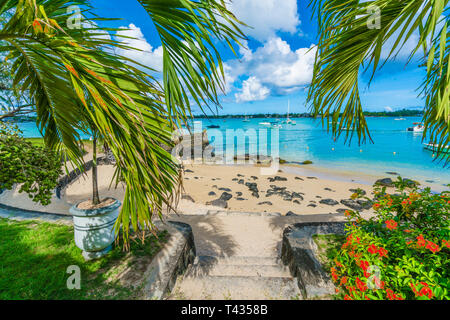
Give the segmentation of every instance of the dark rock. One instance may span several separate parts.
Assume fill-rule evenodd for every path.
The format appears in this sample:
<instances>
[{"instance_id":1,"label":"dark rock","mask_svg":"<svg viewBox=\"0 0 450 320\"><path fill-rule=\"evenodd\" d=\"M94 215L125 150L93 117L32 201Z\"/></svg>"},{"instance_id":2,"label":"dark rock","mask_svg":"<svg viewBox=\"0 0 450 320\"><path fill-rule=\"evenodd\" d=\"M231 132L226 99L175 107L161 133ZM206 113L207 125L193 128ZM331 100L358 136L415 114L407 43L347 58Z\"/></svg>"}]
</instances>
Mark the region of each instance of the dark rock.
<instances>
[{"instance_id":1,"label":"dark rock","mask_svg":"<svg viewBox=\"0 0 450 320\"><path fill-rule=\"evenodd\" d=\"M380 179L375 182L375 185L383 186L388 187L393 187L394 185L393 180L390 178L383 178L385 179Z\"/></svg>"},{"instance_id":2,"label":"dark rock","mask_svg":"<svg viewBox=\"0 0 450 320\"><path fill-rule=\"evenodd\" d=\"M317 206L318 205L312 203L307 206L310 207L316 208Z\"/></svg>"},{"instance_id":3,"label":"dark rock","mask_svg":"<svg viewBox=\"0 0 450 320\"><path fill-rule=\"evenodd\" d=\"M227 192L231 192L232 190L228 188L219 188L218 190Z\"/></svg>"},{"instance_id":4,"label":"dark rock","mask_svg":"<svg viewBox=\"0 0 450 320\"><path fill-rule=\"evenodd\" d=\"M222 200L227 201L231 199L232 199L233 196L231 196L233 195L227 192L224 192L219 199Z\"/></svg>"},{"instance_id":5,"label":"dark rock","mask_svg":"<svg viewBox=\"0 0 450 320\"><path fill-rule=\"evenodd\" d=\"M239 180L238 178L231 179L233 180L231 181L235 182Z\"/></svg>"},{"instance_id":6,"label":"dark rock","mask_svg":"<svg viewBox=\"0 0 450 320\"><path fill-rule=\"evenodd\" d=\"M284 177L276 176L273 178L269 178L267 179L271 182L282 181L288 181L288 179Z\"/></svg>"},{"instance_id":7,"label":"dark rock","mask_svg":"<svg viewBox=\"0 0 450 320\"><path fill-rule=\"evenodd\" d=\"M244 194L241 192L236 192L236 194L239 198L240 197Z\"/></svg>"},{"instance_id":8,"label":"dark rock","mask_svg":"<svg viewBox=\"0 0 450 320\"><path fill-rule=\"evenodd\" d=\"M290 211L285 215L288 216L300 216L296 214L291 211Z\"/></svg>"},{"instance_id":9,"label":"dark rock","mask_svg":"<svg viewBox=\"0 0 450 320\"><path fill-rule=\"evenodd\" d=\"M360 200L356 200L357 203L362 206L363 209L366 210L371 209L373 205L372 201L367 200L363 200L359 199Z\"/></svg>"},{"instance_id":10,"label":"dark rock","mask_svg":"<svg viewBox=\"0 0 450 320\"><path fill-rule=\"evenodd\" d=\"M400 175L396 172L386 172L386 174L398 176Z\"/></svg>"},{"instance_id":11,"label":"dark rock","mask_svg":"<svg viewBox=\"0 0 450 320\"><path fill-rule=\"evenodd\" d=\"M324 190L332 192L336 192L330 188L325 188Z\"/></svg>"},{"instance_id":12,"label":"dark rock","mask_svg":"<svg viewBox=\"0 0 450 320\"><path fill-rule=\"evenodd\" d=\"M352 209L357 211L361 211L363 208L357 201L351 199L347 199L345 200L341 200L340 203Z\"/></svg>"},{"instance_id":13,"label":"dark rock","mask_svg":"<svg viewBox=\"0 0 450 320\"><path fill-rule=\"evenodd\" d=\"M256 180L258 180L258 177L254 176L251 176L251 179Z\"/></svg>"},{"instance_id":14,"label":"dark rock","mask_svg":"<svg viewBox=\"0 0 450 320\"><path fill-rule=\"evenodd\" d=\"M190 201L194 203L195 203L195 200L189 195L182 195L181 199Z\"/></svg>"},{"instance_id":15,"label":"dark rock","mask_svg":"<svg viewBox=\"0 0 450 320\"><path fill-rule=\"evenodd\" d=\"M241 198L243 197L239 197L235 199L238 201L245 201L248 199Z\"/></svg>"},{"instance_id":16,"label":"dark rock","mask_svg":"<svg viewBox=\"0 0 450 320\"><path fill-rule=\"evenodd\" d=\"M295 177L295 180L299 180L304 181L304 179L299 177Z\"/></svg>"},{"instance_id":17,"label":"dark rock","mask_svg":"<svg viewBox=\"0 0 450 320\"><path fill-rule=\"evenodd\" d=\"M308 165L313 164L313 162L309 160L307 160L301 163L303 165Z\"/></svg>"},{"instance_id":18,"label":"dark rock","mask_svg":"<svg viewBox=\"0 0 450 320\"><path fill-rule=\"evenodd\" d=\"M208 195L211 196L216 196L216 193L212 191L211 192L210 191Z\"/></svg>"},{"instance_id":19,"label":"dark rock","mask_svg":"<svg viewBox=\"0 0 450 320\"><path fill-rule=\"evenodd\" d=\"M187 169L183 171L186 173L194 173L194 171Z\"/></svg>"},{"instance_id":20,"label":"dark rock","mask_svg":"<svg viewBox=\"0 0 450 320\"><path fill-rule=\"evenodd\" d=\"M242 185L246 182L242 179L238 181L238 184L242 184Z\"/></svg>"},{"instance_id":21,"label":"dark rock","mask_svg":"<svg viewBox=\"0 0 450 320\"><path fill-rule=\"evenodd\" d=\"M322 197L320 196L316 196L317 199L322 199Z\"/></svg>"},{"instance_id":22,"label":"dark rock","mask_svg":"<svg viewBox=\"0 0 450 320\"><path fill-rule=\"evenodd\" d=\"M244 177L244 175L238 174L236 175L239 177Z\"/></svg>"},{"instance_id":23,"label":"dark rock","mask_svg":"<svg viewBox=\"0 0 450 320\"><path fill-rule=\"evenodd\" d=\"M307 177L307 179L313 180L317 180L319 178L313 177Z\"/></svg>"},{"instance_id":24,"label":"dark rock","mask_svg":"<svg viewBox=\"0 0 450 320\"><path fill-rule=\"evenodd\" d=\"M272 206L273 205L272 202L268 201L264 201L266 202L261 202L257 204L260 205L267 205Z\"/></svg>"},{"instance_id":25,"label":"dark rock","mask_svg":"<svg viewBox=\"0 0 450 320\"><path fill-rule=\"evenodd\" d=\"M208 205L210 205L226 209L227 207L228 209L228 205L227 201L220 199L216 199L216 200L209 202L205 203Z\"/></svg>"},{"instance_id":26,"label":"dark rock","mask_svg":"<svg viewBox=\"0 0 450 320\"><path fill-rule=\"evenodd\" d=\"M260 197L258 192L253 192L252 195L254 197L259 198Z\"/></svg>"},{"instance_id":27,"label":"dark rock","mask_svg":"<svg viewBox=\"0 0 450 320\"><path fill-rule=\"evenodd\" d=\"M337 209L336 212L342 214L346 214L344 213L348 210L346 209L344 209L340 208L341 209Z\"/></svg>"},{"instance_id":28,"label":"dark rock","mask_svg":"<svg viewBox=\"0 0 450 320\"><path fill-rule=\"evenodd\" d=\"M300 204L302 203L298 200L294 200L293 203Z\"/></svg>"},{"instance_id":29,"label":"dark rock","mask_svg":"<svg viewBox=\"0 0 450 320\"><path fill-rule=\"evenodd\" d=\"M320 201L319 202L319 203L331 206L334 206L339 204L340 203L335 200L331 199L324 199Z\"/></svg>"}]
</instances>

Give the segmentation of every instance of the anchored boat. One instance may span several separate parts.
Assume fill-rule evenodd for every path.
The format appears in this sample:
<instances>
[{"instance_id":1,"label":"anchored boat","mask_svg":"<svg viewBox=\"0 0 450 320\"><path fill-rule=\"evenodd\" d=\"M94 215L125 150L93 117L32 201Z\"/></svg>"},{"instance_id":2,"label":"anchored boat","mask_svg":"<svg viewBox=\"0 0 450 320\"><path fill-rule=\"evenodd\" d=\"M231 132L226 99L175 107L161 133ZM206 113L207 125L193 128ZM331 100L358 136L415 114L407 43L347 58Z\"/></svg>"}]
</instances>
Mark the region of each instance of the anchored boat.
<instances>
[{"instance_id":1,"label":"anchored boat","mask_svg":"<svg viewBox=\"0 0 450 320\"><path fill-rule=\"evenodd\" d=\"M424 125L421 123L413 123L414 127L411 127L406 130L409 132L420 133L424 132Z\"/></svg>"}]
</instances>

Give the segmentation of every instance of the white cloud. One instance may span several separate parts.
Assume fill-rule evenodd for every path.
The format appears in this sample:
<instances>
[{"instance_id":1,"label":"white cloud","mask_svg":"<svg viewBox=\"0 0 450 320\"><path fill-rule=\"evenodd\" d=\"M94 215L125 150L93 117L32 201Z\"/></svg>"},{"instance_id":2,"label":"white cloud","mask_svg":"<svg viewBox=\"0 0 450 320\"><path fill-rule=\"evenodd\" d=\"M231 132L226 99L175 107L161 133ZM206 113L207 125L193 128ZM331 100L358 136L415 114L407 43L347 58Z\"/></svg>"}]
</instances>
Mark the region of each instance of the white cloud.
<instances>
[{"instance_id":1,"label":"white cloud","mask_svg":"<svg viewBox=\"0 0 450 320\"><path fill-rule=\"evenodd\" d=\"M139 50L129 50L121 49L117 50L117 54L121 55L133 60L146 66L154 69L158 71L163 71L163 50L162 46L154 49L151 44L148 43L140 28L136 27L134 24L130 24L127 28L122 26L121 31L116 33L117 40L130 47ZM131 37L134 39L123 38L123 36Z\"/></svg>"},{"instance_id":2,"label":"white cloud","mask_svg":"<svg viewBox=\"0 0 450 320\"><path fill-rule=\"evenodd\" d=\"M283 95L294 92L309 84L312 78L316 51L316 47L306 48L300 48L294 51L287 42L278 37L275 37L268 40L265 44L254 51L246 50L242 53L244 59L228 61L226 72L228 73L227 80L233 82L242 77L250 77L257 81L263 86L267 87L272 92ZM230 88L230 84L226 85Z\"/></svg>"},{"instance_id":3,"label":"white cloud","mask_svg":"<svg viewBox=\"0 0 450 320\"><path fill-rule=\"evenodd\" d=\"M255 77L251 77L244 81L242 87L242 92L235 94L236 100L238 102L243 102L256 101L265 100L270 94L270 89L262 85L260 81Z\"/></svg>"},{"instance_id":4,"label":"white cloud","mask_svg":"<svg viewBox=\"0 0 450 320\"><path fill-rule=\"evenodd\" d=\"M393 108L389 107L386 107L384 108L386 112L393 112L394 111Z\"/></svg>"},{"instance_id":5,"label":"white cloud","mask_svg":"<svg viewBox=\"0 0 450 320\"><path fill-rule=\"evenodd\" d=\"M244 30L247 35L251 36L260 41L262 41L275 36L277 31L281 31L293 33L297 32L297 29L301 22L298 15L297 0L234 0L228 4L228 8L235 14L237 18L251 27Z\"/></svg>"}]
</instances>

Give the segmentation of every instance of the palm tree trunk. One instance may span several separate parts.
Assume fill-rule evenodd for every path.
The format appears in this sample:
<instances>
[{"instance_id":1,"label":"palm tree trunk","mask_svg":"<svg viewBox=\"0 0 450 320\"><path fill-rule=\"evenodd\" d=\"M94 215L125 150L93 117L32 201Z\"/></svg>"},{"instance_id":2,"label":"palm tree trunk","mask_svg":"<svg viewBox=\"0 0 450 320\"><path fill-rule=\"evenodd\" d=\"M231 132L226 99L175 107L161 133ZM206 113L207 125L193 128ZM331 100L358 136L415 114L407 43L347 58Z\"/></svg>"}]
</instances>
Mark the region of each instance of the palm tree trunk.
<instances>
[{"instance_id":1,"label":"palm tree trunk","mask_svg":"<svg viewBox=\"0 0 450 320\"><path fill-rule=\"evenodd\" d=\"M93 196L92 200L94 206L100 204L100 201L98 187L98 181L97 160L97 139L95 135L94 134L93 145L93 165L92 170Z\"/></svg>"}]
</instances>

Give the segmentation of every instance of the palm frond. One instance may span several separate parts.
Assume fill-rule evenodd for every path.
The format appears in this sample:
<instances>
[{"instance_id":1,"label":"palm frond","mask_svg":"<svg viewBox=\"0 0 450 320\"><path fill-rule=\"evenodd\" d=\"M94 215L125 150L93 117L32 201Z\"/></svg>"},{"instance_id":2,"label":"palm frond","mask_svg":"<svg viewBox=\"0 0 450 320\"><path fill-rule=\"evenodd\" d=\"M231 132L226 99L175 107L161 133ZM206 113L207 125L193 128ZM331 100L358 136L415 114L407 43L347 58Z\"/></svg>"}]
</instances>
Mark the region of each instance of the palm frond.
<instances>
[{"instance_id":1,"label":"palm frond","mask_svg":"<svg viewBox=\"0 0 450 320\"><path fill-rule=\"evenodd\" d=\"M424 84L423 92L426 96L425 117L427 132L432 132L431 139L443 143L449 139L450 133L448 129L449 119L444 116L449 111L447 86L448 82L448 60L445 53L448 49L447 24L442 28L441 33L437 35L437 30L448 4L448 0L407 0L403 1L387 0L374 0L370 1L350 0L346 1L334 0L312 0L310 4L319 20L319 30L320 34L313 79L308 95L308 101L314 114L322 117L323 121L331 117L332 121L331 129L334 136L338 137L345 131L345 137L351 139L355 132L358 136L358 142L365 142L367 138L371 139L369 129L365 120L359 92L359 85L360 74L372 68L370 83L376 71L388 61L396 58L403 48L407 41L411 42L415 33L419 33L419 39L409 56L409 64L423 49L425 61L431 61L431 67ZM379 28L368 28L369 8L379 8L381 12ZM387 57L382 61L383 52L388 49ZM388 40L393 44L391 48L387 48ZM329 121L326 128L330 129Z\"/></svg>"}]
</instances>

